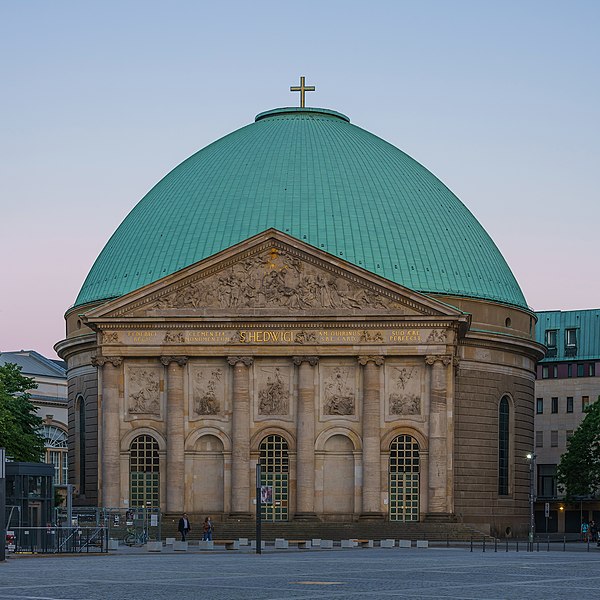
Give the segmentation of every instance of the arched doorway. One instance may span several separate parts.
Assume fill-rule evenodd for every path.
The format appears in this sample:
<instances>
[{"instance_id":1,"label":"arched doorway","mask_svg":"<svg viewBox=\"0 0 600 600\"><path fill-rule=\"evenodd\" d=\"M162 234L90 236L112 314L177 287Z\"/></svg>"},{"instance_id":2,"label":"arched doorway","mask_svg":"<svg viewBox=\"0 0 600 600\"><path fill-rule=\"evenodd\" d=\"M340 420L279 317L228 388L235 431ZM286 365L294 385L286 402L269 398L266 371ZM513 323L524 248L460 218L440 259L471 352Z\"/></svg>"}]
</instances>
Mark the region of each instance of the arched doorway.
<instances>
[{"instance_id":1,"label":"arched doorway","mask_svg":"<svg viewBox=\"0 0 600 600\"><path fill-rule=\"evenodd\" d=\"M155 508L160 506L159 454L159 444L152 436L145 434L135 437L131 443L129 452L130 456L130 485L129 490L131 508L151 507Z\"/></svg>"},{"instance_id":2,"label":"arched doorway","mask_svg":"<svg viewBox=\"0 0 600 600\"><path fill-rule=\"evenodd\" d=\"M192 470L193 476L193 485L186 487L186 506L192 507L192 512L209 515L218 514L224 512L224 447L222 441L214 435L207 434L201 436L196 442L194 446L193 466Z\"/></svg>"},{"instance_id":3,"label":"arched doorway","mask_svg":"<svg viewBox=\"0 0 600 600\"><path fill-rule=\"evenodd\" d=\"M336 434L327 439L324 446L323 491L323 503L324 513L328 515L337 515L339 519L351 519L354 512L355 500L355 483L354 472L355 468L353 451L354 447L352 442L346 435Z\"/></svg>"},{"instance_id":4,"label":"arched doorway","mask_svg":"<svg viewBox=\"0 0 600 600\"><path fill-rule=\"evenodd\" d=\"M269 435L260 443L261 485L272 486L272 504L262 504L262 519L268 521L288 521L289 480L289 467L288 442L280 435Z\"/></svg>"},{"instance_id":5,"label":"arched doorway","mask_svg":"<svg viewBox=\"0 0 600 600\"><path fill-rule=\"evenodd\" d=\"M414 438L408 435L398 435L391 443L389 461L389 521L419 521L419 444Z\"/></svg>"}]
</instances>

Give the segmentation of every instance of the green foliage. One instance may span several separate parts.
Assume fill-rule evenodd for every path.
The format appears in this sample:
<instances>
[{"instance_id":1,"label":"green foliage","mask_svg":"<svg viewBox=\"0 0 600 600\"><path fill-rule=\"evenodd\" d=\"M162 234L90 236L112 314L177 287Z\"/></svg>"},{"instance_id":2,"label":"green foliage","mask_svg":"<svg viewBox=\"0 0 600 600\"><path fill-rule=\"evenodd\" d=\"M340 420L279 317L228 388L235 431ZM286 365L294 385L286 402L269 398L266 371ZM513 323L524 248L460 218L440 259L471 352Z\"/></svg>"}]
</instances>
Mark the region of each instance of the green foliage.
<instances>
[{"instance_id":1,"label":"green foliage","mask_svg":"<svg viewBox=\"0 0 600 600\"><path fill-rule=\"evenodd\" d=\"M571 500L576 496L596 496L600 490L600 402L595 402L586 409L586 416L567 444L567 451L562 457L557 469L558 484L566 490L567 500Z\"/></svg>"},{"instance_id":2,"label":"green foliage","mask_svg":"<svg viewBox=\"0 0 600 600\"><path fill-rule=\"evenodd\" d=\"M16 461L22 461L39 462L44 452L44 439L39 432L43 422L41 418L36 415L36 410L30 400L30 395L27 390L36 389L37 385L33 379L21 375L21 367L8 363L0 367L0 447L6 447L6 454Z\"/></svg>"}]
</instances>

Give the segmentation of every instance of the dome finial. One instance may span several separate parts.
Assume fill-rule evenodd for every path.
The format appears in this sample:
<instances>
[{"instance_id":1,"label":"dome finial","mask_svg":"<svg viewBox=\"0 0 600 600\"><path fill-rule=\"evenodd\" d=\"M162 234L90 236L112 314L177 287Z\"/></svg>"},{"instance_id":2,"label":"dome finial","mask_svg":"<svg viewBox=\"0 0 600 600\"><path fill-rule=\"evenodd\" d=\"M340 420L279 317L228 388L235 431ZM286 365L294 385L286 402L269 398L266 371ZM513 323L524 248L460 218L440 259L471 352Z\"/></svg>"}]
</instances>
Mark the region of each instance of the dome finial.
<instances>
[{"instance_id":1,"label":"dome finial","mask_svg":"<svg viewBox=\"0 0 600 600\"><path fill-rule=\"evenodd\" d=\"M305 92L310 91L315 91L315 86L305 86L305 76L300 76L300 86L294 86L290 87L290 91L295 92L300 92L300 107L303 108L305 107Z\"/></svg>"}]
</instances>

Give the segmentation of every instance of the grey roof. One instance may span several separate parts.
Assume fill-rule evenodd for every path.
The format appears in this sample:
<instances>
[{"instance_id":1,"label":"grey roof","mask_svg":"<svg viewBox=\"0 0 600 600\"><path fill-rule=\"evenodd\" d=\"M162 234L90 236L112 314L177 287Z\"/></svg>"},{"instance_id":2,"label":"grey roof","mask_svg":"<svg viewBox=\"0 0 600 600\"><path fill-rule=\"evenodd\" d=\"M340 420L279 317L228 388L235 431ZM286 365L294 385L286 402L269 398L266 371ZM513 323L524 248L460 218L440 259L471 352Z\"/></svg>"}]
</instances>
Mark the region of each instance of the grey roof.
<instances>
[{"instance_id":1,"label":"grey roof","mask_svg":"<svg viewBox=\"0 0 600 600\"><path fill-rule=\"evenodd\" d=\"M32 350L22 350L17 352L0 352L0 366L8 363L12 363L16 364L22 368L22 373L27 376L37 376L59 378L66 378L66 369L55 361L49 359L37 352Z\"/></svg>"}]
</instances>

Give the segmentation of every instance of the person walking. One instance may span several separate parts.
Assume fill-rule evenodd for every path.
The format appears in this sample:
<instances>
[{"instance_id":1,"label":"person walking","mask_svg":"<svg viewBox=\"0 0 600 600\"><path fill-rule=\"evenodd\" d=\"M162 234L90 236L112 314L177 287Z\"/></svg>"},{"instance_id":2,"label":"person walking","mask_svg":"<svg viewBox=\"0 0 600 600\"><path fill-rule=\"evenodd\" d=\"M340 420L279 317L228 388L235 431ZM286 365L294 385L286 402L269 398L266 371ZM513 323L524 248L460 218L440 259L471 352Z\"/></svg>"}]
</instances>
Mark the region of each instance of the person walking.
<instances>
[{"instance_id":1,"label":"person walking","mask_svg":"<svg viewBox=\"0 0 600 600\"><path fill-rule=\"evenodd\" d=\"M179 520L178 526L178 530L181 535L181 541L186 541L187 534L191 531L191 527L190 522L186 513L185 512Z\"/></svg>"},{"instance_id":2,"label":"person walking","mask_svg":"<svg viewBox=\"0 0 600 600\"><path fill-rule=\"evenodd\" d=\"M203 541L212 541L213 537L214 527L211 520L210 516L207 516L203 524Z\"/></svg>"}]
</instances>

